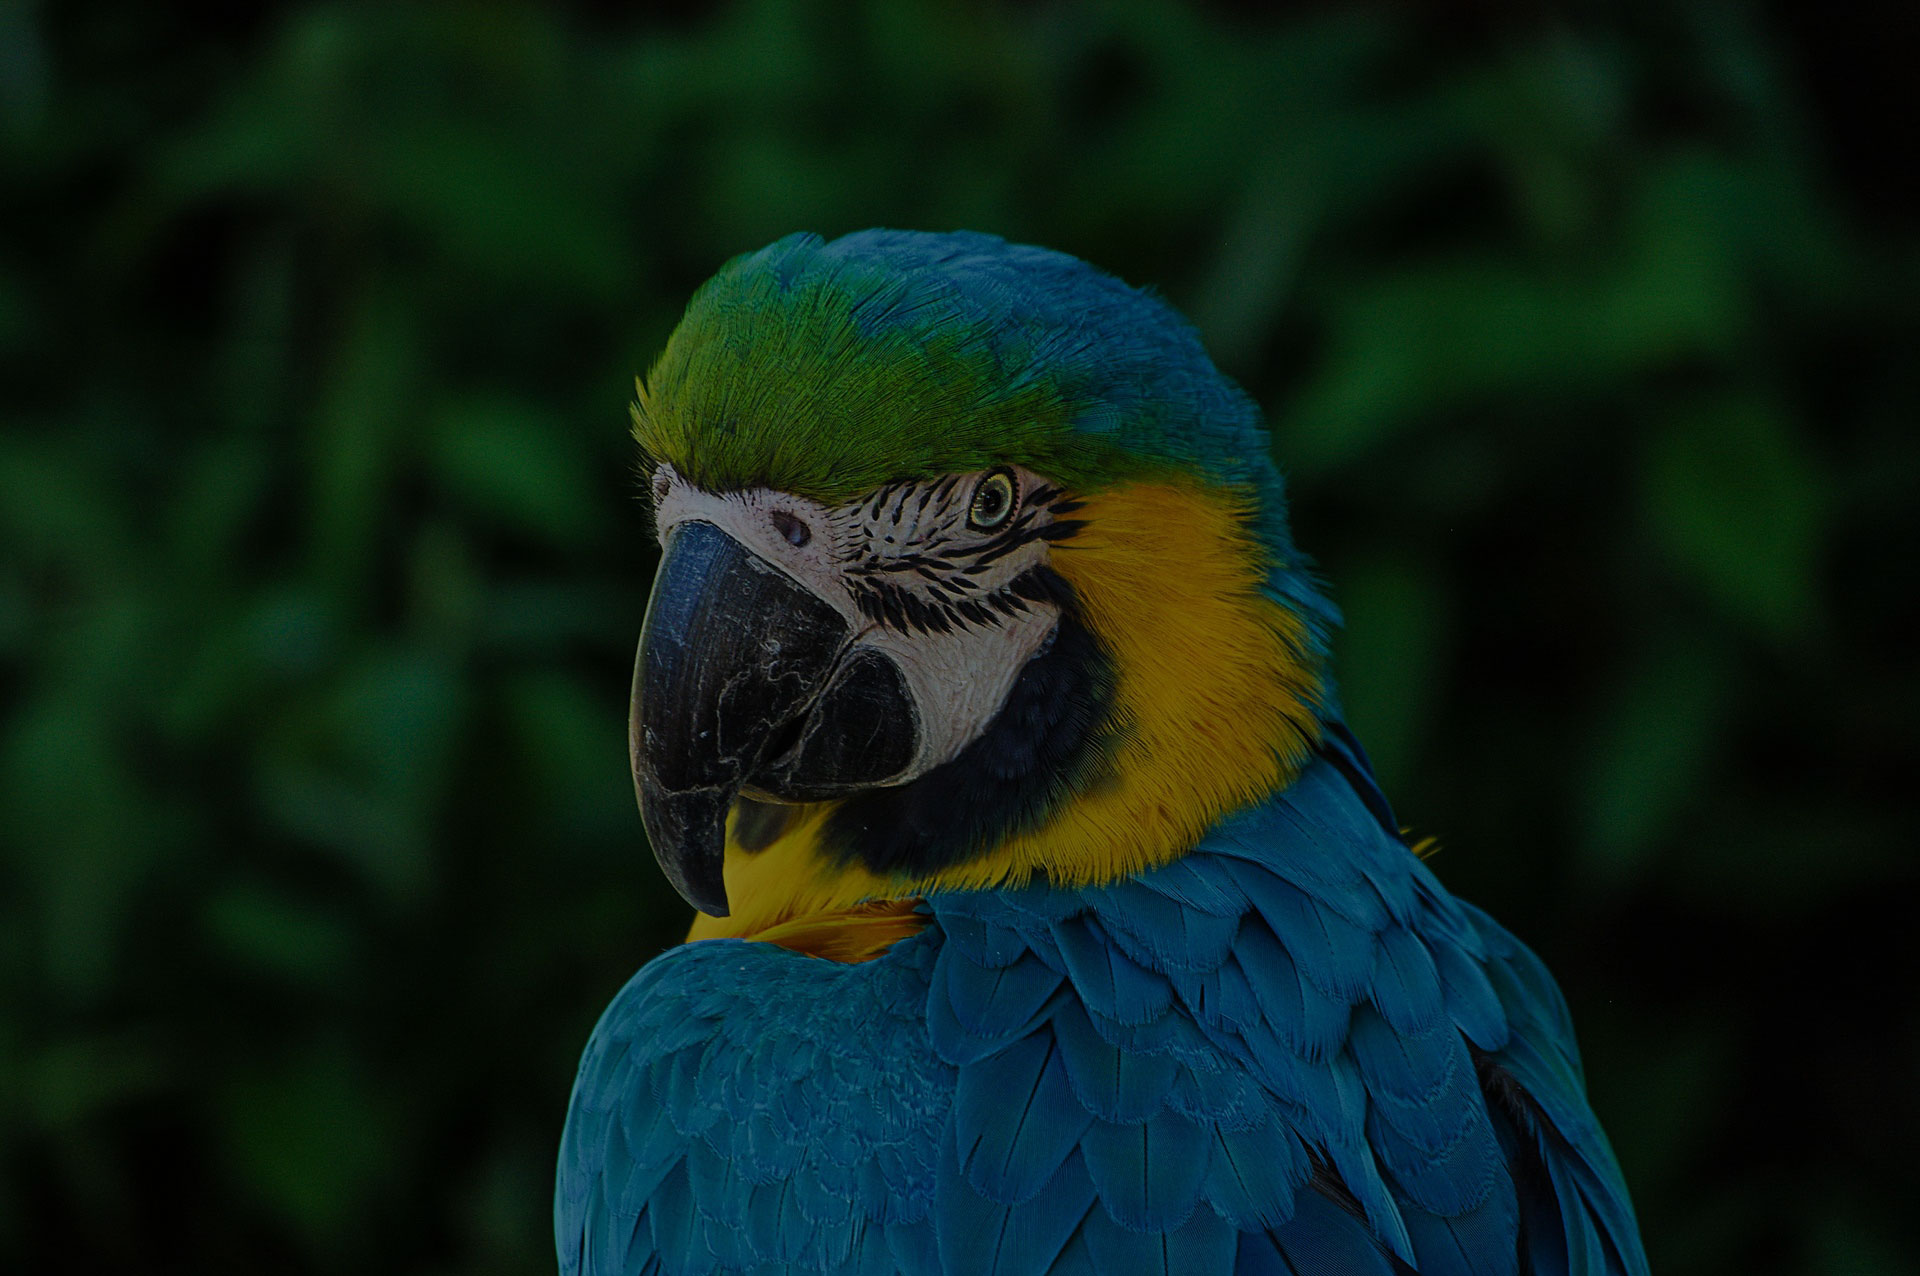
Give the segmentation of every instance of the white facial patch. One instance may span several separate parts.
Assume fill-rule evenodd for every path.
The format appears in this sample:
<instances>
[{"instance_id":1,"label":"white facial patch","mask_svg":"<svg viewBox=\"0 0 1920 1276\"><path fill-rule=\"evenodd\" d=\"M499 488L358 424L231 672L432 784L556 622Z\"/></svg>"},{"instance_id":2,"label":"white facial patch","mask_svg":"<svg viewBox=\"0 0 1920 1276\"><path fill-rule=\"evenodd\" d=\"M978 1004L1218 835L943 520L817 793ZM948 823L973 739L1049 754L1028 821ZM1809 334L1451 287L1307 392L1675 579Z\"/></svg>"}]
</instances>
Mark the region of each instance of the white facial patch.
<instances>
[{"instance_id":1,"label":"white facial patch","mask_svg":"<svg viewBox=\"0 0 1920 1276\"><path fill-rule=\"evenodd\" d=\"M852 629L847 650L867 646L890 657L909 685L917 719L917 751L911 766L888 783L903 784L950 760L972 742L999 710L1018 675L1053 633L1060 612L1041 574L1051 537L1070 529L1055 516L1068 510L1062 491L1019 466L883 486L852 504L833 507L767 488L715 493L697 488L664 463L651 478L657 527L663 546L673 528L690 520L710 523L842 613Z\"/></svg>"}]
</instances>

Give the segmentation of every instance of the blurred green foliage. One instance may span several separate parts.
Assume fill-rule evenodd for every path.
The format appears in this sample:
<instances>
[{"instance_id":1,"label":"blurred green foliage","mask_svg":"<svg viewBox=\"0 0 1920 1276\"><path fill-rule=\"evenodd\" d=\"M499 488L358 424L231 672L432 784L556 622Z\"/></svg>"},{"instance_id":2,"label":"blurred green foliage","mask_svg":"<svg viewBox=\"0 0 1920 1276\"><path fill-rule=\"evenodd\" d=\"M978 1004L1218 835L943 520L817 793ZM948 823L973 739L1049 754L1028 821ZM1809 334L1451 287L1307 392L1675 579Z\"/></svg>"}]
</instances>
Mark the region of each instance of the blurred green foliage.
<instances>
[{"instance_id":1,"label":"blurred green foliage","mask_svg":"<svg viewBox=\"0 0 1920 1276\"><path fill-rule=\"evenodd\" d=\"M759 0L638 17L583 7L310 4L283 9L7 2L0 18L0 1265L29 1271L547 1271L550 1169L574 1062L600 1006L685 920L646 854L622 757L627 670L653 558L624 431L627 395L693 287L727 257L794 229L972 226L1068 250L1172 296L1274 417L1302 544L1317 552L1352 623L1339 651L1347 703L1408 823L1444 838L1437 871L1543 951L1575 1004L1595 1095L1635 1189L1656 1269L1705 1273L1913 1271L1920 885L1902 796L1919 753L1920 240L1913 206L1858 138L1876 133L1914 22L1823 17L1818 28L1718 0L1628 6L1606 19L1424 22L1389 9L1258 18L1153 1L1006 7Z\"/></svg>"}]
</instances>

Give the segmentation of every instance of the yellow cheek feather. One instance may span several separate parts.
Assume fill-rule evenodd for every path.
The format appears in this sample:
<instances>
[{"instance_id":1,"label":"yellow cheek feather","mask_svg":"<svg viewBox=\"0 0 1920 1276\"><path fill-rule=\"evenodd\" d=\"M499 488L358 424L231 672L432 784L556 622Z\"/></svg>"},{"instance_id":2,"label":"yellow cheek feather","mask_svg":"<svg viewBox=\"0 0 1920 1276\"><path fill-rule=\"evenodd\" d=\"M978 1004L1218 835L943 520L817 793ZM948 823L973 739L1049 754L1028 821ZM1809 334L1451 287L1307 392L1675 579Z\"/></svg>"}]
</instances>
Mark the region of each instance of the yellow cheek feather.
<instances>
[{"instance_id":1,"label":"yellow cheek feather","mask_svg":"<svg viewBox=\"0 0 1920 1276\"><path fill-rule=\"evenodd\" d=\"M1085 622L1112 659L1114 679L1112 735L1106 767L1041 823L962 865L929 876L888 878L839 861L819 844L832 803L801 808L782 835L763 850L747 853L729 837L724 880L735 911L729 918L698 917L690 937L758 936L829 956L810 944L837 926L855 925L876 938L915 924L900 910L877 914L865 901L909 899L942 889L976 889L1027 880L1038 873L1070 886L1113 880L1168 862L1191 848L1219 817L1290 782L1317 741L1320 674L1300 618L1262 593L1269 562L1245 531L1245 509L1231 493L1194 485L1140 482L1086 498L1079 534L1054 546L1049 563L1075 590Z\"/></svg>"},{"instance_id":2,"label":"yellow cheek feather","mask_svg":"<svg viewBox=\"0 0 1920 1276\"><path fill-rule=\"evenodd\" d=\"M1045 825L1012 839L986 861L955 870L959 885L987 885L966 879L975 869L1002 858L1022 876L1042 870L1073 886L1126 876L1169 861L1188 850L1222 814L1271 792L1293 778L1317 742L1320 671L1307 646L1304 622L1261 592L1268 570L1266 555L1244 532L1243 509L1230 495L1189 486L1133 485L1085 501L1083 531L1056 547L1050 565L1075 588L1085 621L1107 650L1115 667L1115 726L1120 735L1107 778L1063 805Z\"/></svg>"}]
</instances>

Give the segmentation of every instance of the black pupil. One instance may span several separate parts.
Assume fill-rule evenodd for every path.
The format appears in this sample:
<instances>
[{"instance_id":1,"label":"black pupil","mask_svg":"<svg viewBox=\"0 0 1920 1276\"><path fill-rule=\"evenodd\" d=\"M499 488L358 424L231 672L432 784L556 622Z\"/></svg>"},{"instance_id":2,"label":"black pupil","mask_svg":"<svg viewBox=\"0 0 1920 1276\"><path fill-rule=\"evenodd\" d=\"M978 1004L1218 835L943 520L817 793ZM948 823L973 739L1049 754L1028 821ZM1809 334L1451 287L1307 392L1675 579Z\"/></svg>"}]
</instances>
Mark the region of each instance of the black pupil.
<instances>
[{"instance_id":1,"label":"black pupil","mask_svg":"<svg viewBox=\"0 0 1920 1276\"><path fill-rule=\"evenodd\" d=\"M976 517L982 522L990 523L996 520L1005 512L1007 497L1003 483L991 480L982 487L976 502Z\"/></svg>"}]
</instances>

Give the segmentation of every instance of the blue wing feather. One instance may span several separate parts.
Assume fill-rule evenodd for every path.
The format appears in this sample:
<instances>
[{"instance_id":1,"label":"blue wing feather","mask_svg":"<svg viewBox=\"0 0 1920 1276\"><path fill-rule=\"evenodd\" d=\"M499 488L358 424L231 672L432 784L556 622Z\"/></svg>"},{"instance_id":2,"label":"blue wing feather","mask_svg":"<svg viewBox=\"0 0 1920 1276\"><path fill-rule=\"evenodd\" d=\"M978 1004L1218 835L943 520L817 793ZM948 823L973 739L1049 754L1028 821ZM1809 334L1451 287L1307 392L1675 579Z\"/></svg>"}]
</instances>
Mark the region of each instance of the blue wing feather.
<instances>
[{"instance_id":1,"label":"blue wing feather","mask_svg":"<svg viewBox=\"0 0 1920 1276\"><path fill-rule=\"evenodd\" d=\"M1134 1232L1163 1233L1179 1227L1195 1210L1211 1153L1211 1133L1178 1112L1162 1109L1144 1122L1125 1124L1097 1121L1088 1129L1081 1148L1089 1175L1105 1210L1122 1226Z\"/></svg>"},{"instance_id":2,"label":"blue wing feather","mask_svg":"<svg viewBox=\"0 0 1920 1276\"><path fill-rule=\"evenodd\" d=\"M1038 1196L1018 1204L1004 1204L971 1189L957 1163L949 1140L941 1164L936 1198L940 1222L935 1230L945 1276L1014 1276L1047 1271L1090 1212L1097 1212L1094 1190L1077 1153L1069 1157Z\"/></svg>"},{"instance_id":3,"label":"blue wing feather","mask_svg":"<svg viewBox=\"0 0 1920 1276\"><path fill-rule=\"evenodd\" d=\"M1067 972L1089 1009L1118 1023L1130 1025L1144 1023L1169 1009L1173 990L1164 975L1140 965L1125 954L1092 916L1082 915L1060 921L1051 927Z\"/></svg>"},{"instance_id":4,"label":"blue wing feather","mask_svg":"<svg viewBox=\"0 0 1920 1276\"><path fill-rule=\"evenodd\" d=\"M1239 1271L1286 1273L1295 1276L1409 1276L1414 1270L1390 1253L1362 1219L1321 1192L1303 1193L1293 1218L1265 1234L1242 1235ZM1269 1254L1274 1266L1264 1266Z\"/></svg>"},{"instance_id":5,"label":"blue wing feather","mask_svg":"<svg viewBox=\"0 0 1920 1276\"><path fill-rule=\"evenodd\" d=\"M1103 1209L1095 1208L1084 1221L1082 1234L1094 1272L1103 1273L1139 1273L1143 1276L1183 1276L1188 1273L1229 1271L1238 1239L1233 1229L1211 1210L1197 1210L1174 1230L1145 1233L1128 1228Z\"/></svg>"},{"instance_id":6,"label":"blue wing feather","mask_svg":"<svg viewBox=\"0 0 1920 1276\"><path fill-rule=\"evenodd\" d=\"M1133 879L1082 890L1050 885L933 897L928 928L873 962L848 967L738 940L685 945L644 968L608 1009L581 1063L562 1153L554 1207L563 1273L858 1272L1034 1274L1155 1271L1289 1276L1514 1273L1640 1276L1647 1270L1620 1173L1590 1112L1564 1001L1535 957L1482 913L1453 899L1401 842L1356 748L1333 732L1324 759L1283 794L1226 821L1183 860Z\"/></svg>"},{"instance_id":7,"label":"blue wing feather","mask_svg":"<svg viewBox=\"0 0 1920 1276\"><path fill-rule=\"evenodd\" d=\"M1119 1125L1146 1121L1168 1101L1179 1067L1169 1056L1119 1050L1099 1034L1086 1010L1077 1001L1062 1001L1049 1022L1052 1033L1059 1044L1070 1087L1077 1102L1101 1120Z\"/></svg>"},{"instance_id":8,"label":"blue wing feather","mask_svg":"<svg viewBox=\"0 0 1920 1276\"><path fill-rule=\"evenodd\" d=\"M1310 1181L1313 1171L1311 1160L1296 1131L1270 1111L1265 1121L1241 1130L1216 1128L1204 1191L1205 1200L1237 1231L1262 1231L1285 1222L1294 1215L1296 1193Z\"/></svg>"},{"instance_id":9,"label":"blue wing feather","mask_svg":"<svg viewBox=\"0 0 1920 1276\"><path fill-rule=\"evenodd\" d=\"M1094 1123L1094 1115L1074 1098L1058 1044L1048 1034L1036 1033L1012 1045L995 1058L993 1066L961 1069L956 1095L954 1129L962 1169L975 1190L1008 1204L1022 1203L1038 1195Z\"/></svg>"},{"instance_id":10,"label":"blue wing feather","mask_svg":"<svg viewBox=\"0 0 1920 1276\"><path fill-rule=\"evenodd\" d=\"M910 1257L931 1254L931 1241L909 1233L929 1230L937 1160L955 1089L954 1068L933 1052L926 1028L927 989L938 933L904 940L878 961L849 967L753 942L711 941L674 949L642 970L617 997L597 1027L576 1081L556 1184L555 1214L562 1272L627 1273L655 1269L667 1276L728 1270L840 1271L886 1236L887 1248Z\"/></svg>"}]
</instances>

